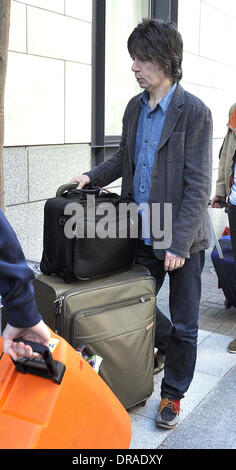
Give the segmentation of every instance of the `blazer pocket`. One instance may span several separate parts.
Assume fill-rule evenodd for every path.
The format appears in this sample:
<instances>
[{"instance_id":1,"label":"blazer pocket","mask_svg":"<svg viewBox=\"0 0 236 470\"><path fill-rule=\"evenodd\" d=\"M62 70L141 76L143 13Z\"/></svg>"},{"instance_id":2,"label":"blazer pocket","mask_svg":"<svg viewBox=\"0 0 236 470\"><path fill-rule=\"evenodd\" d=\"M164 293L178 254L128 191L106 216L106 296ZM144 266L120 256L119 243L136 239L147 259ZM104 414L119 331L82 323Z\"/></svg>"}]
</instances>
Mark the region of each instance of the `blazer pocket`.
<instances>
[{"instance_id":1,"label":"blazer pocket","mask_svg":"<svg viewBox=\"0 0 236 470\"><path fill-rule=\"evenodd\" d=\"M167 164L172 164L176 162L184 162L185 150L185 132L173 132L170 137L168 141L167 160Z\"/></svg>"}]
</instances>

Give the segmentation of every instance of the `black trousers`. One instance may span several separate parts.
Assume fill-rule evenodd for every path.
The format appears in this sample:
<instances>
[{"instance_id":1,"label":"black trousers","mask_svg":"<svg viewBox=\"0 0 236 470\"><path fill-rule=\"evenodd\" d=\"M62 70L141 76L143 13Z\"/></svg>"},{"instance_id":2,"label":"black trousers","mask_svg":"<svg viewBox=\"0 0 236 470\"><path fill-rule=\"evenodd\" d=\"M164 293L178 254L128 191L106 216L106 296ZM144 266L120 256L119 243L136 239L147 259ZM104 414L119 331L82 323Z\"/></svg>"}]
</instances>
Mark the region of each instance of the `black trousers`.
<instances>
[{"instance_id":1,"label":"black trousers","mask_svg":"<svg viewBox=\"0 0 236 470\"><path fill-rule=\"evenodd\" d=\"M236 205L232 205L232 203L229 208L229 212L228 215L229 219L230 233L232 245L233 252L235 260L236 263Z\"/></svg>"},{"instance_id":2,"label":"black trousers","mask_svg":"<svg viewBox=\"0 0 236 470\"><path fill-rule=\"evenodd\" d=\"M185 260L184 267L168 272L170 285L169 302L171 321L157 308L156 315L155 345L166 357L164 372L164 377L162 381L161 392L162 398L177 399L182 399L192 380L194 373L196 360L198 328L199 308L201 293L201 274L203 269L205 258L205 252L201 251L190 256L190 258ZM147 267L156 280L157 291L157 295L164 281L166 273L164 269L164 261L156 258L151 247L144 244L143 241L139 240L137 253L135 262Z\"/></svg>"}]
</instances>

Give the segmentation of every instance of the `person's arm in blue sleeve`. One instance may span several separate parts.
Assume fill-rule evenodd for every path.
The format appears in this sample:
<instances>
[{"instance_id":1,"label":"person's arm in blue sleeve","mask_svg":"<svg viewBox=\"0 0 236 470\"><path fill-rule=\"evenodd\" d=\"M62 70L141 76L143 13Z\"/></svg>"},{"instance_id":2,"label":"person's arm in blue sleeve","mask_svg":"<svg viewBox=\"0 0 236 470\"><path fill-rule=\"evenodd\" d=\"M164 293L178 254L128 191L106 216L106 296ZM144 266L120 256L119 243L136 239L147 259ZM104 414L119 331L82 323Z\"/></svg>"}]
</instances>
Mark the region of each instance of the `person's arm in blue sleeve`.
<instances>
[{"instance_id":1,"label":"person's arm in blue sleeve","mask_svg":"<svg viewBox=\"0 0 236 470\"><path fill-rule=\"evenodd\" d=\"M14 231L7 220L4 214L0 210L0 294L2 295L3 305L7 308L8 316L8 323L17 327L24 327L33 326L41 320L41 316L37 308L34 296L34 291L32 283L34 278L34 274L27 264L21 247Z\"/></svg>"},{"instance_id":2,"label":"person's arm in blue sleeve","mask_svg":"<svg viewBox=\"0 0 236 470\"><path fill-rule=\"evenodd\" d=\"M1 210L0 211L0 293L2 297L2 304L6 307L8 315L8 324L3 333L4 342L9 345L9 339L12 340L20 335L26 339L30 339L32 336L32 341L38 338L38 342L48 343L49 339L49 333L45 324L43 323L41 315L38 310L34 295L34 291L33 284L34 274L27 264L21 247L14 231ZM40 330L43 327L41 341L40 338ZM22 351L22 345L18 349ZM27 348L28 354L31 351Z\"/></svg>"}]
</instances>

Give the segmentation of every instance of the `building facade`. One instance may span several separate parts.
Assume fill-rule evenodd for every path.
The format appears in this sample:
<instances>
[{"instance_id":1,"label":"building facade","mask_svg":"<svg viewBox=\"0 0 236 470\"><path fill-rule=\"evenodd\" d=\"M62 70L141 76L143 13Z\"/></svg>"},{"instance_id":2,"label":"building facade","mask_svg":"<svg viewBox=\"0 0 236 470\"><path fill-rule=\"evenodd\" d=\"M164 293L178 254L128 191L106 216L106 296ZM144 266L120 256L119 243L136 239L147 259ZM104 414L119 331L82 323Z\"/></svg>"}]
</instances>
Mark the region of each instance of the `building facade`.
<instances>
[{"instance_id":1,"label":"building facade","mask_svg":"<svg viewBox=\"0 0 236 470\"><path fill-rule=\"evenodd\" d=\"M159 17L176 21L184 42L184 53L182 86L203 100L212 110L214 125L213 154L213 193L217 172L219 150L225 135L229 108L235 101L236 56L234 50L234 33L236 29L236 0L114 0L12 0L7 75L5 97L5 119L4 158L6 201L6 214L17 234L27 259L39 261L42 253L43 233L43 212L45 201L54 195L59 186L69 181L71 177L85 171L109 156L119 143L122 117L126 103L132 96L140 91L131 71L132 62L129 56L126 45L128 36L137 23L144 17ZM112 186L118 192L121 181L115 181Z\"/></svg>"}]
</instances>

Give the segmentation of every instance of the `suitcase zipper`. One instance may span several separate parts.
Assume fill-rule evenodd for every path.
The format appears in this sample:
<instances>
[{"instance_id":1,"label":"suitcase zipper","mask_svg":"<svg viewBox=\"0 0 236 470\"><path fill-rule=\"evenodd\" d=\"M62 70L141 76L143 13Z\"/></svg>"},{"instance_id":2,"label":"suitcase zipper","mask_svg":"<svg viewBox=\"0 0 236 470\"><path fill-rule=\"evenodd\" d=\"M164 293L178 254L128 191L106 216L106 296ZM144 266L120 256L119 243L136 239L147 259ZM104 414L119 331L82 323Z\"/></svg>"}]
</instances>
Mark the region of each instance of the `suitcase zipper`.
<instances>
[{"instance_id":1,"label":"suitcase zipper","mask_svg":"<svg viewBox=\"0 0 236 470\"><path fill-rule=\"evenodd\" d=\"M55 328L54 330L56 334L63 335L64 333L65 328L64 321L64 316L65 306L67 298L71 296L72 295L77 295L78 292L73 290L69 290L63 295L58 298L53 302L55 305ZM148 300L152 297L150 294L145 294L142 296L132 298L138 300L141 302ZM85 291L81 291L81 293L89 292L90 290L92 291L93 289L86 289ZM120 285L129 283L130 282L126 280L126 281L121 282ZM99 306L94 306L93 309L98 308L103 306L101 305L97 305ZM140 300L141 298L146 300ZM114 303L112 303L108 305L112 305ZM121 306L123 305L122 303Z\"/></svg>"},{"instance_id":2,"label":"suitcase zipper","mask_svg":"<svg viewBox=\"0 0 236 470\"><path fill-rule=\"evenodd\" d=\"M54 332L57 334L61 335L64 333L64 329L62 328L63 322L62 318L63 306L65 297L63 296L61 296L53 302L55 306L55 327Z\"/></svg>"},{"instance_id":3,"label":"suitcase zipper","mask_svg":"<svg viewBox=\"0 0 236 470\"><path fill-rule=\"evenodd\" d=\"M136 296L123 302L119 301L109 303L105 305L101 305L101 304L86 308L87 309L82 309L73 314L72 323L73 325L75 317L79 314L82 316L87 316L99 313L102 311L106 311L110 309L110 308L115 309L122 307L127 307L125 306L133 305L136 303L144 303L150 300L151 298L150 294L145 294L140 296ZM64 316L63 314L65 310L65 296L61 296L53 302L55 305L56 321L55 328L56 326L55 333L58 334L64 334ZM72 295L77 295L72 292L66 296L67 298Z\"/></svg>"},{"instance_id":4,"label":"suitcase zipper","mask_svg":"<svg viewBox=\"0 0 236 470\"><path fill-rule=\"evenodd\" d=\"M59 315L62 313L62 309L63 303L65 297L63 296L60 297L53 302L56 306L55 308L55 312L58 316Z\"/></svg>"},{"instance_id":5,"label":"suitcase zipper","mask_svg":"<svg viewBox=\"0 0 236 470\"><path fill-rule=\"evenodd\" d=\"M74 342L75 332L75 320L78 314L80 317L84 317L98 314L104 312L105 312L111 309L113 310L119 308L146 302L151 300L152 296L149 294L144 294L144 295L132 297L131 299L127 299L127 301L123 300L125 301L121 302L122 301L112 302L105 305L95 305L95 306L84 309L82 309L73 314L72 318L71 327L71 344L75 343Z\"/></svg>"},{"instance_id":6,"label":"suitcase zipper","mask_svg":"<svg viewBox=\"0 0 236 470\"><path fill-rule=\"evenodd\" d=\"M109 310L110 308L115 309L122 307L124 307L138 303L144 303L149 300L150 300L151 296L148 294L146 294L142 296L136 296L131 298L126 301L120 302L122 301L112 302L105 305L98 305L81 310L77 311L73 316L74 317L78 315L76 314L80 314L80 316L87 316L99 313L105 311Z\"/></svg>"}]
</instances>

